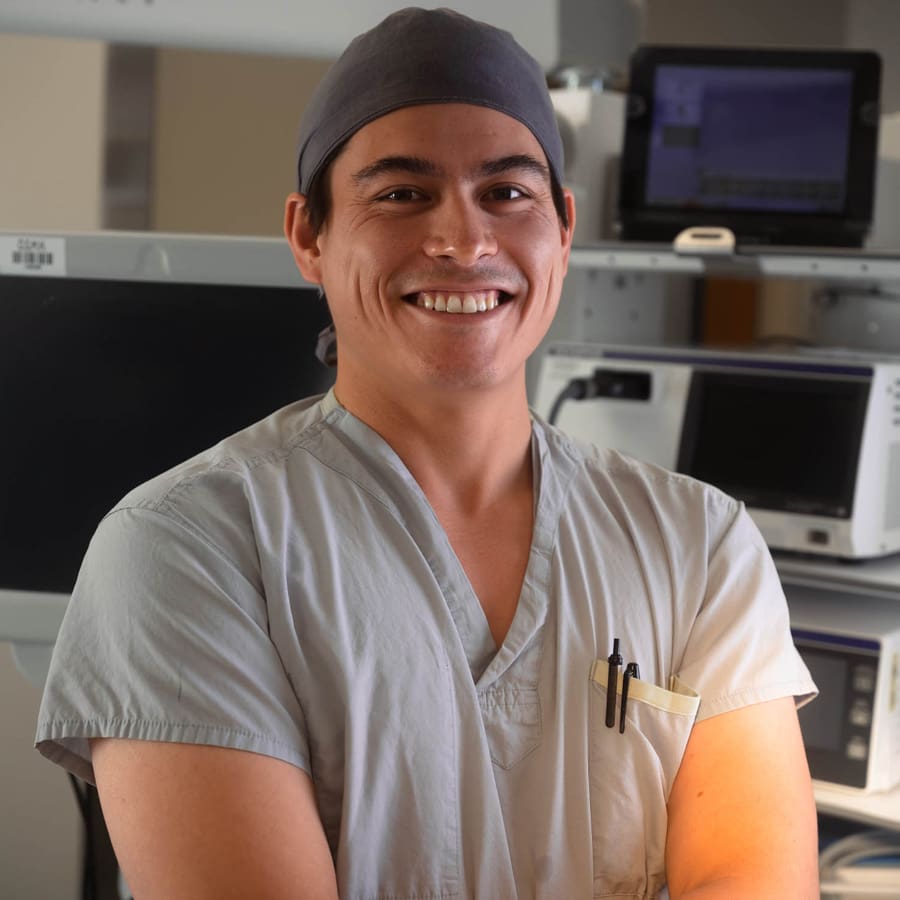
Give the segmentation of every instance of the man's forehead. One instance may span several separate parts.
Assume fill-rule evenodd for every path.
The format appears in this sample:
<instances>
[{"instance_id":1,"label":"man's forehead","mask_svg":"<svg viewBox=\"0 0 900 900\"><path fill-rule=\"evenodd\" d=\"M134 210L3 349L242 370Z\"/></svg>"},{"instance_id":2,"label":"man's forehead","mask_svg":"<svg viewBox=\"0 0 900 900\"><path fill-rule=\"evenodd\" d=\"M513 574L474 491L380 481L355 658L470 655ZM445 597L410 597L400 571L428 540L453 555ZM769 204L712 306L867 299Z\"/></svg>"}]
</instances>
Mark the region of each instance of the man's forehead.
<instances>
[{"instance_id":1,"label":"man's forehead","mask_svg":"<svg viewBox=\"0 0 900 900\"><path fill-rule=\"evenodd\" d=\"M538 161L549 172L546 154L533 133L515 118L495 110L470 104L452 104L445 103L404 107L376 118L359 129L349 140L346 149L358 164L366 159L375 160L396 156L405 156L434 160L464 156L468 162L510 158L515 156L528 157Z\"/></svg>"},{"instance_id":2,"label":"man's forehead","mask_svg":"<svg viewBox=\"0 0 900 900\"><path fill-rule=\"evenodd\" d=\"M454 164L448 166L443 161L428 157L399 155L383 156L348 173L351 181L361 187L385 177L406 176L430 178L460 178L471 180L501 176L535 177L550 184L550 171L547 164L531 154L510 154L505 156L478 158L471 160L454 160Z\"/></svg>"}]
</instances>

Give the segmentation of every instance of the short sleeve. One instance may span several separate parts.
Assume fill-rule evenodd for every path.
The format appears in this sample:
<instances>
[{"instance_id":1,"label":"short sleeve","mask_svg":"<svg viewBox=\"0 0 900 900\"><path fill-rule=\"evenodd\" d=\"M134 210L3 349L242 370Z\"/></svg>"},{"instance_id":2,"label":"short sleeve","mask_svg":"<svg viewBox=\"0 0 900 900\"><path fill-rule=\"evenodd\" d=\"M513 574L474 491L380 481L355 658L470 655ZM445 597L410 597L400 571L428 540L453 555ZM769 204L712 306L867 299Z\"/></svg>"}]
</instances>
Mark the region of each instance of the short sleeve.
<instances>
[{"instance_id":1,"label":"short sleeve","mask_svg":"<svg viewBox=\"0 0 900 900\"><path fill-rule=\"evenodd\" d=\"M56 643L39 715L36 746L43 755L91 783L93 778L88 738L112 737L213 745L262 753L310 770L303 713L270 635L265 601L258 571L214 543L186 521L148 507L118 509L105 518L95 534L84 561Z\"/></svg>"},{"instance_id":2,"label":"short sleeve","mask_svg":"<svg viewBox=\"0 0 900 900\"><path fill-rule=\"evenodd\" d=\"M813 698L818 691L792 640L787 602L771 555L757 527L743 507L714 493L708 498L710 522L722 521L721 537L711 548L708 563L706 591L702 606L693 625L678 677L701 695L698 721L749 704L793 695L799 707ZM715 528L710 535L715 541Z\"/></svg>"}]
</instances>

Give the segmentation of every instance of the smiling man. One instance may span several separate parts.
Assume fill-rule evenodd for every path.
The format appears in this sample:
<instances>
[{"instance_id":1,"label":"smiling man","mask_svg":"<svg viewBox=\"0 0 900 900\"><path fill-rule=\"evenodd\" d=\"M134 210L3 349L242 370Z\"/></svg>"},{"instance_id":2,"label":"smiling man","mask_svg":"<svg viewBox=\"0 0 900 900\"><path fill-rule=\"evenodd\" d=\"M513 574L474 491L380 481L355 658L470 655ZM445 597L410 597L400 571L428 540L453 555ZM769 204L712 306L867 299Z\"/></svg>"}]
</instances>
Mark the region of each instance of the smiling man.
<instances>
[{"instance_id":1,"label":"smiling man","mask_svg":"<svg viewBox=\"0 0 900 900\"><path fill-rule=\"evenodd\" d=\"M741 506L707 485L574 443L530 414L524 366L551 324L567 267L575 210L562 184L562 146L540 68L506 33L448 11L404 10L354 41L325 78L300 128L299 189L286 203L285 230L301 273L325 290L339 351L335 388L324 397L302 400L130 493L101 523L85 561L55 654L37 733L40 751L98 786L113 843L137 898L565 898L812 898L817 896L814 805L794 706L816 690L792 645L783 593L764 544Z\"/></svg>"}]
</instances>

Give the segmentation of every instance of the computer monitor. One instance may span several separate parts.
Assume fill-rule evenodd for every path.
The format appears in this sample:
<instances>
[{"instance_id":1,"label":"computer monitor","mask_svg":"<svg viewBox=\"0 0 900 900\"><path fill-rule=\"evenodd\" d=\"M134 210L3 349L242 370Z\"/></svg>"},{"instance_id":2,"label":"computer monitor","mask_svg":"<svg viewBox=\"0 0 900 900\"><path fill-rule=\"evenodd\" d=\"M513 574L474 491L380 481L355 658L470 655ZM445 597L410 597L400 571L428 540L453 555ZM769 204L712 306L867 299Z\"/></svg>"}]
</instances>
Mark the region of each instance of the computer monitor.
<instances>
[{"instance_id":1,"label":"computer monitor","mask_svg":"<svg viewBox=\"0 0 900 900\"><path fill-rule=\"evenodd\" d=\"M298 398L324 392L333 382L333 371L314 356L319 332L331 321L317 288L302 281L286 242L280 239L120 233L18 235L0 232L0 613L6 608L6 628L0 615L0 639L37 638L41 627L25 620L30 610L52 629L54 600L66 601L91 535L102 516L131 488Z\"/></svg>"},{"instance_id":2,"label":"computer monitor","mask_svg":"<svg viewBox=\"0 0 900 900\"><path fill-rule=\"evenodd\" d=\"M881 59L871 51L671 46L639 47L631 57L629 94L621 166L619 212L622 235L627 240L670 241L685 227L718 226L731 228L740 243L840 246L861 246L872 220L879 115Z\"/></svg>"}]
</instances>

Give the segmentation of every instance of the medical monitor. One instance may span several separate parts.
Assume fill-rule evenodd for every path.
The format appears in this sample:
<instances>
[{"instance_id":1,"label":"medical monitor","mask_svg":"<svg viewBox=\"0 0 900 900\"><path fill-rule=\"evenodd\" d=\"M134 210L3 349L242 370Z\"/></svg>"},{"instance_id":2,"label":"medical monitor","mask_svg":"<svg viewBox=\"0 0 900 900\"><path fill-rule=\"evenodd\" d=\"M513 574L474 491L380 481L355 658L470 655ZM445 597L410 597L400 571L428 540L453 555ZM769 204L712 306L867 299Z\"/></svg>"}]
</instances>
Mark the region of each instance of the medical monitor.
<instances>
[{"instance_id":1,"label":"medical monitor","mask_svg":"<svg viewBox=\"0 0 900 900\"><path fill-rule=\"evenodd\" d=\"M624 239L671 241L684 227L717 226L731 228L740 243L845 246L861 246L872 221L879 113L880 58L869 51L662 46L642 46L632 56L620 185L620 226Z\"/></svg>"},{"instance_id":2,"label":"medical monitor","mask_svg":"<svg viewBox=\"0 0 900 900\"><path fill-rule=\"evenodd\" d=\"M314 356L318 334L330 319L317 289L303 282L284 240L118 233L19 236L0 232L0 559L0 600L31 593L67 595L73 586L81 559L99 519L131 488L298 398L323 392L333 383L333 371Z\"/></svg>"}]
</instances>

